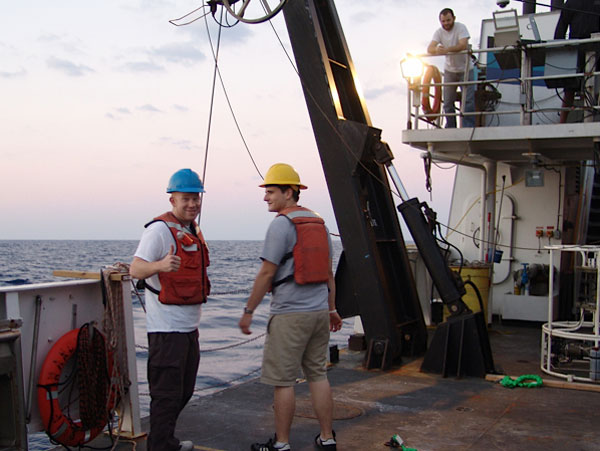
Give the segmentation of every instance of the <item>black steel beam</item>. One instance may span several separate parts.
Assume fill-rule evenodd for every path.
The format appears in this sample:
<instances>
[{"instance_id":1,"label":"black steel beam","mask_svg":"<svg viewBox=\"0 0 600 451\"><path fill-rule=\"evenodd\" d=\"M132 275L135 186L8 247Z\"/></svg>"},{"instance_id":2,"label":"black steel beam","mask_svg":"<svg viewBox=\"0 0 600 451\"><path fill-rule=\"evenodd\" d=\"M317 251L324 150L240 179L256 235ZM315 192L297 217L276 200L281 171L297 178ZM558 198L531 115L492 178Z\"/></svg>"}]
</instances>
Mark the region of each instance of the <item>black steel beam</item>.
<instances>
[{"instance_id":1,"label":"black steel beam","mask_svg":"<svg viewBox=\"0 0 600 451\"><path fill-rule=\"evenodd\" d=\"M378 366L385 368L402 356L422 353L426 350L427 334L406 248L385 170L375 157L381 147L380 130L372 127L364 101L357 90L355 71L334 4L332 0L289 0L283 10L311 121L343 245L344 253L335 275L338 285L337 308L344 317L360 314L368 342L386 345L372 347L376 353L381 348L381 359L374 358Z\"/></svg>"}]
</instances>

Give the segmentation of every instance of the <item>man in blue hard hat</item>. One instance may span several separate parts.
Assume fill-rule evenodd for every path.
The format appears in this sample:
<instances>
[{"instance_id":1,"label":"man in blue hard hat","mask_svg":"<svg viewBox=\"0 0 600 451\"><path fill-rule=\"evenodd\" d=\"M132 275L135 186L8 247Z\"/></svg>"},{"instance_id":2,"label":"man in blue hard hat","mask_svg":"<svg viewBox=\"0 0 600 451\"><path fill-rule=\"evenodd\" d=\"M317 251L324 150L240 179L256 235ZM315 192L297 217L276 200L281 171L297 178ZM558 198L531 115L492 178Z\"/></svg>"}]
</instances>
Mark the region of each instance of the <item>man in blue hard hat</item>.
<instances>
[{"instance_id":1,"label":"man in blue hard hat","mask_svg":"<svg viewBox=\"0 0 600 451\"><path fill-rule=\"evenodd\" d=\"M146 316L149 348L147 371L151 398L150 411L150 431L146 447L150 451L189 451L193 449L192 441L179 441L174 435L177 418L193 394L200 358L198 334L202 303L206 302L211 287L207 274L209 262L207 245L195 220L201 209L200 193L204 193L204 187L197 173L189 169L182 169L172 174L166 191L170 194L171 210L155 218L146 225L130 268L131 277L144 281L145 286Z\"/></svg>"}]
</instances>

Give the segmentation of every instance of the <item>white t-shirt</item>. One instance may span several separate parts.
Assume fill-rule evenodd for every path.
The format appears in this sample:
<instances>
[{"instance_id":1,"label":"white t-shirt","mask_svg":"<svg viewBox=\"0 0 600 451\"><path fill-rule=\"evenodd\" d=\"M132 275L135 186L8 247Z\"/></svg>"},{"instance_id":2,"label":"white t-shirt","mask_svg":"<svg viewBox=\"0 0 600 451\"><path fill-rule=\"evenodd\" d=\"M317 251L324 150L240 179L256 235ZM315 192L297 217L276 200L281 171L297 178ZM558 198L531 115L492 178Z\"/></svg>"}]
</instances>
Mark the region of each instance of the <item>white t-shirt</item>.
<instances>
[{"instance_id":1,"label":"white t-shirt","mask_svg":"<svg viewBox=\"0 0 600 451\"><path fill-rule=\"evenodd\" d=\"M432 40L446 47L454 46L458 44L460 39L466 38L470 38L469 32L464 24L455 21L453 28L448 31L441 27L435 31ZM468 54L446 54L445 61L444 71L447 71L457 73L464 73L468 58Z\"/></svg>"},{"instance_id":2,"label":"white t-shirt","mask_svg":"<svg viewBox=\"0 0 600 451\"><path fill-rule=\"evenodd\" d=\"M145 295L147 332L180 332L185 333L195 331L199 326L201 314L201 304L187 305L180 305L164 304L159 301L156 294L146 288ZM151 224L144 231L134 256L149 262L157 261L165 257L169 252L171 245L176 245L172 233L164 222L160 221ZM148 284L160 291L161 287L157 273L147 279Z\"/></svg>"}]
</instances>

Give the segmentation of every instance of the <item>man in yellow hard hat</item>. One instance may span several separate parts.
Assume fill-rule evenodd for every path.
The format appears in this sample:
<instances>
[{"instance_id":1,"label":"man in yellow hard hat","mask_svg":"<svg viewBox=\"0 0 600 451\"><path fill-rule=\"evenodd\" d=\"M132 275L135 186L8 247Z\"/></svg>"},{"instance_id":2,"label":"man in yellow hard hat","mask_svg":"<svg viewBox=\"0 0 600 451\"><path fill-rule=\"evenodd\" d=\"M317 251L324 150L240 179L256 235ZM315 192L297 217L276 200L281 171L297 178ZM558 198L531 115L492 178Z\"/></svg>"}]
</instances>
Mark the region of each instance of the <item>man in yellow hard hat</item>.
<instances>
[{"instance_id":1,"label":"man in yellow hard hat","mask_svg":"<svg viewBox=\"0 0 600 451\"><path fill-rule=\"evenodd\" d=\"M277 213L267 232L261 257L262 263L239 324L242 333L249 334L253 312L268 291L272 291L269 320L263 356L261 382L274 386L275 436L266 443L256 443L251 446L252 451L290 450L289 438L295 407L294 385L302 370L308 382L313 406L320 424L320 432L315 438L315 446L320 449L336 450L335 434L332 428L333 400L326 372L329 332L340 330L342 321L335 308L335 287L332 266L332 246L328 231L321 217L316 213L298 205L300 190L308 188L300 182L298 174L289 164L277 163L270 168L261 187L265 188L264 198L270 212Z\"/></svg>"}]
</instances>

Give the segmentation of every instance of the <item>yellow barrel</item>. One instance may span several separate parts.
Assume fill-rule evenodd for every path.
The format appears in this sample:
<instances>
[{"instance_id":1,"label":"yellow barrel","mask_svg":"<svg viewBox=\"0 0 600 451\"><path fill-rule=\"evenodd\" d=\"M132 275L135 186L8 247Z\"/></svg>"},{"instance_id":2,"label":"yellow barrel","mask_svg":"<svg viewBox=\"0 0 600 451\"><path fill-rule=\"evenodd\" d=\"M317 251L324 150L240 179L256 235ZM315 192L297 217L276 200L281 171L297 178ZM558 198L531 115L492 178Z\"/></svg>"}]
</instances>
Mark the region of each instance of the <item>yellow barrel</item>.
<instances>
[{"instance_id":1,"label":"yellow barrel","mask_svg":"<svg viewBox=\"0 0 600 451\"><path fill-rule=\"evenodd\" d=\"M461 277L463 281L469 280L476 286L480 293L482 299L484 310L484 317L487 324L488 320L488 298L490 282L489 275L489 265L479 265L477 266L463 266L461 272ZM474 289L471 285L467 284L465 285L466 293L462 299L465 303L473 312L477 312L481 310L478 298ZM444 308L444 319L446 319L449 313L445 305ZM459 267L451 267L452 270L458 272Z\"/></svg>"}]
</instances>

